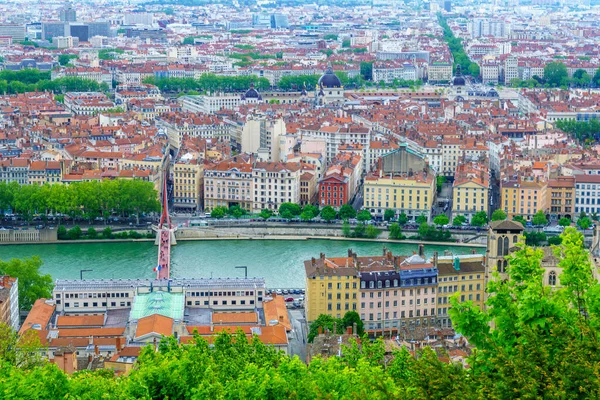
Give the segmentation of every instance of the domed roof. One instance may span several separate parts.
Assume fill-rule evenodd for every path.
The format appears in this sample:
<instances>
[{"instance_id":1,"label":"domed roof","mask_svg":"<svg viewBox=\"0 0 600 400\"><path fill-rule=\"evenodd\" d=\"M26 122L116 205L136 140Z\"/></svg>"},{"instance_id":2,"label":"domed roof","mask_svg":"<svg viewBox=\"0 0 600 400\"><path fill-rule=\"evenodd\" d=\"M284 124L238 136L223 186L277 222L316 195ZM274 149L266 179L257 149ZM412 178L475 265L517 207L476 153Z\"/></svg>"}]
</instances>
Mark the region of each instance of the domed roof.
<instances>
[{"instance_id":1,"label":"domed roof","mask_svg":"<svg viewBox=\"0 0 600 400\"><path fill-rule=\"evenodd\" d=\"M324 75L322 75L318 81L318 85L323 88L341 88L342 84L340 80L334 73L331 66L330 65Z\"/></svg>"},{"instance_id":2,"label":"domed roof","mask_svg":"<svg viewBox=\"0 0 600 400\"><path fill-rule=\"evenodd\" d=\"M453 80L453 86L464 86L466 83L465 79L462 75L461 71L461 67L460 64L458 64L456 70L456 74Z\"/></svg>"},{"instance_id":3,"label":"domed roof","mask_svg":"<svg viewBox=\"0 0 600 400\"><path fill-rule=\"evenodd\" d=\"M244 100L249 99L253 99L262 100L262 97L258 91L254 88L254 84L252 82L249 89L242 95L242 99Z\"/></svg>"}]
</instances>

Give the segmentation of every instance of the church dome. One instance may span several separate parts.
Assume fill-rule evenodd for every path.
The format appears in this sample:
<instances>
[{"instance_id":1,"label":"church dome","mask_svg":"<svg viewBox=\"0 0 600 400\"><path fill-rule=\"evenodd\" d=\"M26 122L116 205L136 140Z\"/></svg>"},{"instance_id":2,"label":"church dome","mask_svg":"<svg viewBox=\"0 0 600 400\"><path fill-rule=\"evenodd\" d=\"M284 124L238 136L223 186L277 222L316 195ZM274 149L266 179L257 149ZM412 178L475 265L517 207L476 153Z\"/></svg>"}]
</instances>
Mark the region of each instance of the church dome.
<instances>
[{"instance_id":1,"label":"church dome","mask_svg":"<svg viewBox=\"0 0 600 400\"><path fill-rule=\"evenodd\" d=\"M461 68L460 64L458 64L456 70L456 74L453 80L453 86L465 86L466 82L465 78L462 75Z\"/></svg>"},{"instance_id":2,"label":"church dome","mask_svg":"<svg viewBox=\"0 0 600 400\"><path fill-rule=\"evenodd\" d=\"M258 100L262 100L262 97L258 91L254 88L254 84L252 83L251 82L250 88L242 95L242 99L245 100L254 99Z\"/></svg>"},{"instance_id":3,"label":"church dome","mask_svg":"<svg viewBox=\"0 0 600 400\"><path fill-rule=\"evenodd\" d=\"M318 85L323 88L341 88L342 84L340 80L334 73L331 66L330 65L324 75L321 76L318 82Z\"/></svg>"}]
</instances>

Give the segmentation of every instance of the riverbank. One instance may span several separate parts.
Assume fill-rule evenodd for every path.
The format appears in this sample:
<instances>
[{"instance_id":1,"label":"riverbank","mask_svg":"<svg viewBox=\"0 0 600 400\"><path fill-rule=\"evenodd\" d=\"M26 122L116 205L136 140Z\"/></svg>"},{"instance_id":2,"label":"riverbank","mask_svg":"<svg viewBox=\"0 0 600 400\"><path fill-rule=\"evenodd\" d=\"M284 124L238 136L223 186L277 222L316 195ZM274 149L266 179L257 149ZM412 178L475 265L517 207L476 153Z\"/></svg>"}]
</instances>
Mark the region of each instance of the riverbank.
<instances>
[{"instance_id":1,"label":"riverbank","mask_svg":"<svg viewBox=\"0 0 600 400\"><path fill-rule=\"evenodd\" d=\"M198 237L178 237L176 241L226 241L239 240L258 241L267 240L290 241L324 240L335 241L365 242L378 243L415 244L455 247L470 247L485 248L486 244L476 243L438 242L423 241L410 239L402 240L396 240L381 238L374 239L360 238L351 238L336 236L309 236L287 235L258 235L250 237L246 236ZM25 245L66 244L85 244L108 243L154 242L156 239L141 238L143 239L101 239L79 240L65 240L36 242L0 243L2 246L13 245Z\"/></svg>"}]
</instances>

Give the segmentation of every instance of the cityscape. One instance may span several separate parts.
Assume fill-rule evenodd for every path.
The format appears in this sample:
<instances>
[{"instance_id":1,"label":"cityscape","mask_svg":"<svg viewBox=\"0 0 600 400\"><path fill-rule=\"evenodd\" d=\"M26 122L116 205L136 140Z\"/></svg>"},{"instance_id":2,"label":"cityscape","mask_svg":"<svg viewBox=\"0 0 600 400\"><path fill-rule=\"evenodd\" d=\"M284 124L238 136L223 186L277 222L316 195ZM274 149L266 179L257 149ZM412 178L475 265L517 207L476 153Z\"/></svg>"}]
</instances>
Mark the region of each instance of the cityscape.
<instances>
[{"instance_id":1,"label":"cityscape","mask_svg":"<svg viewBox=\"0 0 600 400\"><path fill-rule=\"evenodd\" d=\"M0 345L0 398L156 399L402 398L411 399L600 398L600 296L600 2L596 0L339 0L332 3L284 0L55 1L8 0L0 4Z\"/></svg>"}]
</instances>

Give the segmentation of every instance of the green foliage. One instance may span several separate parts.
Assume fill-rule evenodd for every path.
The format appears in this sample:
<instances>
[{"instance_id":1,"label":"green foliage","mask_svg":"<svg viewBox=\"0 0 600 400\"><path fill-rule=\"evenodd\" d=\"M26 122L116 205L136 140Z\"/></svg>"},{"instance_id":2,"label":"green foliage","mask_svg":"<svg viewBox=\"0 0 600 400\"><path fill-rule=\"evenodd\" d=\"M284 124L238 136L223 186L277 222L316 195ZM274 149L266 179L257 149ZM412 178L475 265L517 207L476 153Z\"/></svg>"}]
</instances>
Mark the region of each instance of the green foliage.
<instances>
[{"instance_id":1,"label":"green foliage","mask_svg":"<svg viewBox=\"0 0 600 400\"><path fill-rule=\"evenodd\" d=\"M394 219L395 215L395 210L393 209L386 209L384 213L384 219L385 221L389 221L393 219Z\"/></svg>"},{"instance_id":2,"label":"green foliage","mask_svg":"<svg viewBox=\"0 0 600 400\"><path fill-rule=\"evenodd\" d=\"M389 239L397 240L401 240L406 238L405 237L402 233L402 231L400 225L396 223L394 223L390 226L389 231Z\"/></svg>"},{"instance_id":3,"label":"green foliage","mask_svg":"<svg viewBox=\"0 0 600 400\"><path fill-rule=\"evenodd\" d=\"M71 240L76 240L81 239L81 238L83 234L81 228L77 225L67 231L67 237Z\"/></svg>"},{"instance_id":4,"label":"green foliage","mask_svg":"<svg viewBox=\"0 0 600 400\"><path fill-rule=\"evenodd\" d=\"M572 222L571 219L564 217L563 217L559 219L558 224L560 226L566 227L571 225Z\"/></svg>"},{"instance_id":5,"label":"green foliage","mask_svg":"<svg viewBox=\"0 0 600 400\"><path fill-rule=\"evenodd\" d=\"M116 59L117 55L121 54L125 54L123 49L112 48L114 49L103 49L98 52L98 58L101 60L112 60Z\"/></svg>"},{"instance_id":6,"label":"green foliage","mask_svg":"<svg viewBox=\"0 0 600 400\"><path fill-rule=\"evenodd\" d=\"M283 90L301 90L305 84L307 89L309 91L314 90L321 75L291 75L289 76L282 76L278 82L277 86Z\"/></svg>"},{"instance_id":7,"label":"green foliage","mask_svg":"<svg viewBox=\"0 0 600 400\"><path fill-rule=\"evenodd\" d=\"M518 215L513 217L513 221L521 223L524 226L526 226L527 220L522 216Z\"/></svg>"},{"instance_id":8,"label":"green foliage","mask_svg":"<svg viewBox=\"0 0 600 400\"><path fill-rule=\"evenodd\" d=\"M330 40L337 41L338 39L338 35L336 34L325 34L323 37L324 40Z\"/></svg>"},{"instance_id":9,"label":"green foliage","mask_svg":"<svg viewBox=\"0 0 600 400\"><path fill-rule=\"evenodd\" d=\"M230 76L218 75L206 73L202 75L199 79L187 78L165 78L155 79L154 77L144 78L143 83L156 85L161 91L170 92L188 92L192 90L200 92L209 91L213 92L218 91L246 91L253 83L258 90L264 90L270 87L269 81L265 78L260 78L256 75L244 76Z\"/></svg>"},{"instance_id":10,"label":"green foliage","mask_svg":"<svg viewBox=\"0 0 600 400\"><path fill-rule=\"evenodd\" d=\"M7 275L18 279L19 307L23 310L29 310L37 299L42 298L50 298L53 287L53 282L51 276L47 274L43 275L39 272L42 265L42 260L38 257L32 257L21 259L12 259L9 261L0 261L0 275Z\"/></svg>"},{"instance_id":11,"label":"green foliage","mask_svg":"<svg viewBox=\"0 0 600 400\"><path fill-rule=\"evenodd\" d=\"M424 222L419 225L418 231L419 239L427 241L451 241L451 234L449 230L445 230L438 228L434 225L430 225L426 222Z\"/></svg>"},{"instance_id":12,"label":"green foliage","mask_svg":"<svg viewBox=\"0 0 600 400\"><path fill-rule=\"evenodd\" d=\"M524 235L526 240L526 244L530 246L538 246L547 239L547 236L545 232L540 232L532 231L530 232L524 232Z\"/></svg>"},{"instance_id":13,"label":"green foliage","mask_svg":"<svg viewBox=\"0 0 600 400\"><path fill-rule=\"evenodd\" d=\"M102 233L102 237L105 239L111 239L113 234L112 233L112 229L109 227L105 227Z\"/></svg>"},{"instance_id":14,"label":"green foliage","mask_svg":"<svg viewBox=\"0 0 600 400\"><path fill-rule=\"evenodd\" d=\"M456 38L449 26L445 17L438 13L438 21L443 30L444 38L446 40L448 47L452 54L454 61L454 66L461 65L461 70L463 74L467 74L476 77L479 75L479 66L475 63L471 61L466 53L462 44L462 39Z\"/></svg>"},{"instance_id":15,"label":"green foliage","mask_svg":"<svg viewBox=\"0 0 600 400\"><path fill-rule=\"evenodd\" d=\"M211 215L210 213L211 218L219 219L223 218L227 215L228 209L227 207L221 206L217 206L211 210Z\"/></svg>"},{"instance_id":16,"label":"green foliage","mask_svg":"<svg viewBox=\"0 0 600 400\"><path fill-rule=\"evenodd\" d=\"M89 227L86 233L86 237L89 239L97 239L98 235L98 233L93 227Z\"/></svg>"},{"instance_id":17,"label":"green foliage","mask_svg":"<svg viewBox=\"0 0 600 400\"><path fill-rule=\"evenodd\" d=\"M436 187L438 195L441 192L443 185L446 181L447 180L445 176L441 175L438 175L436 178Z\"/></svg>"},{"instance_id":18,"label":"green foliage","mask_svg":"<svg viewBox=\"0 0 600 400\"><path fill-rule=\"evenodd\" d=\"M600 86L600 66L596 71L592 79L593 82L598 86Z\"/></svg>"},{"instance_id":19,"label":"green foliage","mask_svg":"<svg viewBox=\"0 0 600 400\"><path fill-rule=\"evenodd\" d=\"M240 218L248 213L247 210L246 210L242 208L238 205L233 205L228 208L226 213L230 216L237 219Z\"/></svg>"},{"instance_id":20,"label":"green foliage","mask_svg":"<svg viewBox=\"0 0 600 400\"><path fill-rule=\"evenodd\" d=\"M273 215L272 211L269 209L264 209L260 211L259 217L266 221L269 218Z\"/></svg>"},{"instance_id":21,"label":"green foliage","mask_svg":"<svg viewBox=\"0 0 600 400\"><path fill-rule=\"evenodd\" d=\"M342 48L350 48L351 44L351 40L349 39L344 39L342 42Z\"/></svg>"},{"instance_id":22,"label":"green foliage","mask_svg":"<svg viewBox=\"0 0 600 400\"><path fill-rule=\"evenodd\" d=\"M567 68L565 64L560 62L552 62L547 64L544 68L544 80L550 85L556 87L567 84L568 74Z\"/></svg>"},{"instance_id":23,"label":"green foliage","mask_svg":"<svg viewBox=\"0 0 600 400\"><path fill-rule=\"evenodd\" d=\"M64 94L54 95L54 100L60 103L64 103Z\"/></svg>"},{"instance_id":24,"label":"green foliage","mask_svg":"<svg viewBox=\"0 0 600 400\"><path fill-rule=\"evenodd\" d=\"M408 222L408 216L403 212L402 211L398 217L398 222L400 226L403 226L407 224Z\"/></svg>"},{"instance_id":25,"label":"green foliage","mask_svg":"<svg viewBox=\"0 0 600 400\"><path fill-rule=\"evenodd\" d=\"M58 61L61 66L65 66L65 65L69 64L72 59L77 59L78 57L77 55L73 54L60 54L58 57Z\"/></svg>"},{"instance_id":26,"label":"green foliage","mask_svg":"<svg viewBox=\"0 0 600 400\"><path fill-rule=\"evenodd\" d=\"M555 122L556 127L562 130L581 143L586 143L595 142L600 136L600 120L596 119L592 119L586 122L570 120L559 120Z\"/></svg>"},{"instance_id":27,"label":"green foliage","mask_svg":"<svg viewBox=\"0 0 600 400\"><path fill-rule=\"evenodd\" d=\"M337 215L337 214L334 208L330 206L326 206L320 211L321 218L325 220L326 221L330 221L335 219Z\"/></svg>"},{"instance_id":28,"label":"green foliage","mask_svg":"<svg viewBox=\"0 0 600 400\"><path fill-rule=\"evenodd\" d=\"M301 209L299 205L295 203L282 203L279 208L278 211L280 217L287 219L291 219L301 214Z\"/></svg>"},{"instance_id":29,"label":"green foliage","mask_svg":"<svg viewBox=\"0 0 600 400\"><path fill-rule=\"evenodd\" d=\"M346 220L357 217L356 216L356 211L352 206L348 204L345 204L341 206L339 211L339 215L341 219Z\"/></svg>"},{"instance_id":30,"label":"green foliage","mask_svg":"<svg viewBox=\"0 0 600 400\"><path fill-rule=\"evenodd\" d=\"M477 212L472 218L471 221L471 225L473 226L480 227L486 225L488 222L488 217L486 212L484 211L479 211L481 212Z\"/></svg>"},{"instance_id":31,"label":"green foliage","mask_svg":"<svg viewBox=\"0 0 600 400\"><path fill-rule=\"evenodd\" d=\"M67 230L65 226L63 225L59 225L57 229L57 235L58 239L66 239L67 237Z\"/></svg>"},{"instance_id":32,"label":"green foliage","mask_svg":"<svg viewBox=\"0 0 600 400\"><path fill-rule=\"evenodd\" d=\"M364 235L368 238L370 239L374 239L378 237L381 232L382 231L372 225L368 225L365 230L365 231Z\"/></svg>"},{"instance_id":33,"label":"green foliage","mask_svg":"<svg viewBox=\"0 0 600 400\"><path fill-rule=\"evenodd\" d=\"M446 215L442 214L436 216L433 221L435 225L442 226L446 225L449 223L449 219Z\"/></svg>"},{"instance_id":34,"label":"green foliage","mask_svg":"<svg viewBox=\"0 0 600 400\"><path fill-rule=\"evenodd\" d=\"M23 371L27 371L37 367L43 366L45 363L40 351L44 350L36 330L31 329L20 335L10 326L0 321L0 365L4 368L16 367Z\"/></svg>"},{"instance_id":35,"label":"green foliage","mask_svg":"<svg viewBox=\"0 0 600 400\"><path fill-rule=\"evenodd\" d=\"M357 216L358 221L364 222L369 221L372 219L372 216L368 209L364 209L359 212Z\"/></svg>"},{"instance_id":36,"label":"green foliage","mask_svg":"<svg viewBox=\"0 0 600 400\"><path fill-rule=\"evenodd\" d=\"M532 224L535 226L544 226L548 224L548 221L545 214L543 211L544 210L540 210L533 216L532 220Z\"/></svg>"},{"instance_id":37,"label":"green foliage","mask_svg":"<svg viewBox=\"0 0 600 400\"><path fill-rule=\"evenodd\" d=\"M198 38L199 39L212 39L212 36L210 35L197 35L195 36L189 36L185 38L184 39L182 43L182 44L187 45L193 45L194 43L194 39Z\"/></svg>"},{"instance_id":38,"label":"green foliage","mask_svg":"<svg viewBox=\"0 0 600 400\"><path fill-rule=\"evenodd\" d=\"M373 74L373 62L368 62L364 61L360 63L360 73L363 79L368 81L372 80Z\"/></svg>"},{"instance_id":39,"label":"green foliage","mask_svg":"<svg viewBox=\"0 0 600 400\"><path fill-rule=\"evenodd\" d=\"M352 237L352 232L350 224L345 220L343 223L342 228L342 235L345 237Z\"/></svg>"},{"instance_id":40,"label":"green foliage","mask_svg":"<svg viewBox=\"0 0 600 400\"><path fill-rule=\"evenodd\" d=\"M460 226L467 222L466 217L462 215L457 215L453 220L453 226Z\"/></svg>"},{"instance_id":41,"label":"green foliage","mask_svg":"<svg viewBox=\"0 0 600 400\"><path fill-rule=\"evenodd\" d=\"M593 279L588 253L583 247L583 236L573 228L567 228L562 236L562 244L554 250L563 272L559 277L561 286L550 290L542 286L545 280L541 262L544 255L543 250L522 246L509 257L508 280L501 279L496 273L489 284L487 306L481 310L469 302L461 303L456 295L451 298L452 307L449 312L456 330L467 337L477 350L469 360L471 378L485 398L597 398L600 394L600 380L595 367L600 361L600 348L597 341L597 332L599 324L599 285Z\"/></svg>"},{"instance_id":42,"label":"green foliage","mask_svg":"<svg viewBox=\"0 0 600 400\"><path fill-rule=\"evenodd\" d=\"M504 210L500 209L496 209L492 214L491 219L493 221L499 221L506 220L507 216Z\"/></svg>"},{"instance_id":43,"label":"green foliage","mask_svg":"<svg viewBox=\"0 0 600 400\"><path fill-rule=\"evenodd\" d=\"M592 223L589 217L583 212L582 212L579 217L577 221L577 226L582 229L585 230L589 229L591 227Z\"/></svg>"},{"instance_id":44,"label":"green foliage","mask_svg":"<svg viewBox=\"0 0 600 400\"><path fill-rule=\"evenodd\" d=\"M562 238L559 236L552 236L547 238L548 245L560 245L562 242Z\"/></svg>"},{"instance_id":45,"label":"green foliage","mask_svg":"<svg viewBox=\"0 0 600 400\"><path fill-rule=\"evenodd\" d=\"M420 225L424 223L427 223L427 217L425 215L421 214L416 218L415 222Z\"/></svg>"},{"instance_id":46,"label":"green foliage","mask_svg":"<svg viewBox=\"0 0 600 400\"><path fill-rule=\"evenodd\" d=\"M356 311L347 311L342 318L335 318L329 315L323 314L319 315L317 319L310 324L307 340L311 344L318 333L320 327L324 333L328 330L333 333L341 334L345 332L346 328L352 327L355 322L357 325L357 334L361 337L364 333L364 325ZM335 325L336 331L334 332L334 323Z\"/></svg>"}]
</instances>

